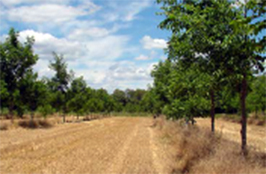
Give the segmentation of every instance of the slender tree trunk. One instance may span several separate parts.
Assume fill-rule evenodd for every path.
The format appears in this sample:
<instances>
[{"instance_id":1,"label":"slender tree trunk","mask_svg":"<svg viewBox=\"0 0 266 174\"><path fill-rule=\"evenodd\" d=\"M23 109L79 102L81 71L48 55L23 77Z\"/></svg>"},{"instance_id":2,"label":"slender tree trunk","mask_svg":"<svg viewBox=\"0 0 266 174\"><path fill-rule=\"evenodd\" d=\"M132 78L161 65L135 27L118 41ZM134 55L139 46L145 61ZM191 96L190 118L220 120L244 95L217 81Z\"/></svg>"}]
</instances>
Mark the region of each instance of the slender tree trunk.
<instances>
[{"instance_id":1,"label":"slender tree trunk","mask_svg":"<svg viewBox=\"0 0 266 174\"><path fill-rule=\"evenodd\" d=\"M241 129L241 137L242 145L241 143L242 153L245 155L247 155L247 124L246 106L246 102L247 90L247 76L245 72L243 75L243 76L241 88L240 100L241 104L241 116L242 114L241 124L242 128Z\"/></svg>"},{"instance_id":2,"label":"slender tree trunk","mask_svg":"<svg viewBox=\"0 0 266 174\"><path fill-rule=\"evenodd\" d=\"M63 112L63 123L65 123L65 112Z\"/></svg>"},{"instance_id":3,"label":"slender tree trunk","mask_svg":"<svg viewBox=\"0 0 266 174\"><path fill-rule=\"evenodd\" d=\"M210 111L211 117L211 130L214 134L215 130L215 99L214 90L212 89L210 90L211 104L211 113Z\"/></svg>"},{"instance_id":4,"label":"slender tree trunk","mask_svg":"<svg viewBox=\"0 0 266 174\"><path fill-rule=\"evenodd\" d=\"M31 111L30 118L30 127L33 128L34 128L34 122L33 124L34 118L34 111Z\"/></svg>"},{"instance_id":5,"label":"slender tree trunk","mask_svg":"<svg viewBox=\"0 0 266 174\"><path fill-rule=\"evenodd\" d=\"M11 120L12 125L14 123L14 119L13 115L15 115L13 113L14 105L12 101L9 106L9 113Z\"/></svg>"},{"instance_id":6,"label":"slender tree trunk","mask_svg":"<svg viewBox=\"0 0 266 174\"><path fill-rule=\"evenodd\" d=\"M63 110L63 123L67 122L66 121L66 117L65 119L66 115L66 105L64 103Z\"/></svg>"},{"instance_id":7,"label":"slender tree trunk","mask_svg":"<svg viewBox=\"0 0 266 174\"><path fill-rule=\"evenodd\" d=\"M256 105L255 110L255 117L257 120L258 116L258 109Z\"/></svg>"},{"instance_id":8,"label":"slender tree trunk","mask_svg":"<svg viewBox=\"0 0 266 174\"><path fill-rule=\"evenodd\" d=\"M35 120L34 119L34 111L31 111L31 121Z\"/></svg>"}]
</instances>

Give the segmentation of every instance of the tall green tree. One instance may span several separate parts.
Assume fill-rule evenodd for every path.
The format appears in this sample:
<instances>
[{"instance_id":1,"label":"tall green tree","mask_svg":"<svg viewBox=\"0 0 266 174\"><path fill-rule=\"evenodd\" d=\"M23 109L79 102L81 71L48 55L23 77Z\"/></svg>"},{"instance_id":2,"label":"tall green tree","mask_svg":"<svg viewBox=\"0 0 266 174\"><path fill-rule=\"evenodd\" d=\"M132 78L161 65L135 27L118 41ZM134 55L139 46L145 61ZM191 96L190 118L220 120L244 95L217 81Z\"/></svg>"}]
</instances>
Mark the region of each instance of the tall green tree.
<instances>
[{"instance_id":1,"label":"tall green tree","mask_svg":"<svg viewBox=\"0 0 266 174\"><path fill-rule=\"evenodd\" d=\"M32 71L32 66L37 62L38 56L33 52L33 48L34 39L29 37L27 39L25 43L21 43L18 38L20 34L12 27L9 32L8 36L4 43L0 43L0 53L1 79L6 86L7 92L6 90L7 97L6 95L6 100L8 104L9 112L13 123L13 111L16 104L16 99L20 98L19 96L23 95L19 90L19 86L22 79L24 79L27 73Z\"/></svg>"},{"instance_id":2,"label":"tall green tree","mask_svg":"<svg viewBox=\"0 0 266 174\"><path fill-rule=\"evenodd\" d=\"M210 85L211 92L214 90L219 78L223 76L234 84L240 82L240 95L242 118L242 128L241 133L242 145L242 149L245 154L246 150L246 109L245 102L248 88L247 79L251 72L251 68L262 69L262 61L265 59L260 54L265 48L262 43L265 42L265 37L261 40L255 37L262 28L261 22L251 22L252 17L248 19L247 12L253 8L258 9L255 16L260 13L265 12L265 10L259 1L252 0L246 5L235 7L234 1L220 0L216 1L212 0L193 1L193 0L180 1L172 0L158 0L158 2L163 4L163 14L167 17L160 25L161 28L165 28L172 31L172 36L170 40L168 49L169 57L183 62L184 64L199 63L202 70L210 75L215 75L212 81L215 82ZM214 116L213 111L214 107L212 107L212 126L214 129ZM211 97L212 102L215 97Z\"/></svg>"},{"instance_id":3,"label":"tall green tree","mask_svg":"<svg viewBox=\"0 0 266 174\"><path fill-rule=\"evenodd\" d=\"M36 78L38 78L37 73L28 72L25 77L21 82L20 87L20 91L23 95L21 99L22 101L27 107L31 112L31 121L33 121L34 117L34 113L37 109L40 106L44 105L47 100L46 101L47 93L47 88L45 84L41 81Z\"/></svg>"},{"instance_id":4,"label":"tall green tree","mask_svg":"<svg viewBox=\"0 0 266 174\"><path fill-rule=\"evenodd\" d=\"M59 55L55 53L53 53L54 57L54 61L51 61L49 67L50 68L55 71L55 74L53 78L52 76L51 82L50 84L53 91L54 93L55 91L54 99L54 103L55 101L57 111L62 111L63 113L63 122L65 122L65 115L67 111L67 92L69 87L68 86L71 81L73 77L73 73L72 72L68 72L67 67L67 65L64 59L63 55Z\"/></svg>"},{"instance_id":5,"label":"tall green tree","mask_svg":"<svg viewBox=\"0 0 266 174\"><path fill-rule=\"evenodd\" d=\"M228 39L227 45L228 51L228 55L230 55L230 60L228 66L230 67L231 71L228 72L229 76L231 75L232 69L234 74L232 78L235 83L239 84L240 88L240 93L241 119L241 145L243 154L247 154L247 124L246 101L250 84L248 84L248 79L252 74L253 70L259 72L264 70L263 62L265 61L266 45L266 34L261 34L264 36L260 37L257 35L262 31L265 26L265 19L262 17L265 16L265 2L261 1L251 0L248 1L246 0L238 9L237 14L237 19L231 22L234 27L234 32Z\"/></svg>"},{"instance_id":6,"label":"tall green tree","mask_svg":"<svg viewBox=\"0 0 266 174\"><path fill-rule=\"evenodd\" d=\"M226 52L222 46L226 36L231 34L232 30L229 23L236 17L232 9L232 4L229 2L224 0L218 1L212 0L204 1L181 1L181 2L169 0L158 0L159 3L163 3L163 14L167 17L160 25L161 28L166 29L170 29L172 32L172 36L169 43L168 54L170 59L179 61L184 64L182 65L187 67L195 63L199 64L198 68L204 73L209 74L210 78L209 84L209 89L211 104L211 129L214 133L215 127L214 121L215 119L215 96L218 89L219 91L220 82L223 75L221 70L224 68L224 60Z\"/></svg>"},{"instance_id":7,"label":"tall green tree","mask_svg":"<svg viewBox=\"0 0 266 174\"><path fill-rule=\"evenodd\" d=\"M71 111L76 113L77 115L77 119L79 119L79 115L82 115L84 112L84 107L83 109L84 102L85 104L87 99L86 96L86 89L87 85L85 81L82 76L81 77L74 79L71 83L71 85L69 91L68 91L70 99L67 103Z\"/></svg>"}]
</instances>

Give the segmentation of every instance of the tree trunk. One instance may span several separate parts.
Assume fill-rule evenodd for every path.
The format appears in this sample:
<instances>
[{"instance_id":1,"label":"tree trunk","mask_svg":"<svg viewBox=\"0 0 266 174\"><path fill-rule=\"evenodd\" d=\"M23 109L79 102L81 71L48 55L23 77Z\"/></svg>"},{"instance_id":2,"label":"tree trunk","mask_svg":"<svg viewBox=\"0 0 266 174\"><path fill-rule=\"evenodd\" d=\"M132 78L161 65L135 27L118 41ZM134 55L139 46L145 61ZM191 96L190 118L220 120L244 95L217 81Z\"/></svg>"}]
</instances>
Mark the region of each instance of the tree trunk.
<instances>
[{"instance_id":1,"label":"tree trunk","mask_svg":"<svg viewBox=\"0 0 266 174\"><path fill-rule=\"evenodd\" d=\"M241 137L242 145L241 143L242 153L245 155L247 155L247 124L246 106L246 102L247 90L247 80L246 73L244 73L243 76L241 87L240 99L241 105L241 116L242 114L241 124L242 128L241 129Z\"/></svg>"},{"instance_id":2,"label":"tree trunk","mask_svg":"<svg viewBox=\"0 0 266 174\"><path fill-rule=\"evenodd\" d=\"M31 128L35 128L34 121L33 123L34 117L34 111L31 111L30 118L30 126Z\"/></svg>"},{"instance_id":3,"label":"tree trunk","mask_svg":"<svg viewBox=\"0 0 266 174\"><path fill-rule=\"evenodd\" d=\"M210 111L211 117L211 130L214 134L215 130L215 100L214 91L212 88L210 92L211 102L211 113Z\"/></svg>"},{"instance_id":4,"label":"tree trunk","mask_svg":"<svg viewBox=\"0 0 266 174\"><path fill-rule=\"evenodd\" d=\"M11 120L12 125L14 122L13 111L14 105L12 101L9 106L9 113Z\"/></svg>"},{"instance_id":5,"label":"tree trunk","mask_svg":"<svg viewBox=\"0 0 266 174\"><path fill-rule=\"evenodd\" d=\"M34 112L32 110L31 115L31 121L35 120L34 119Z\"/></svg>"},{"instance_id":6,"label":"tree trunk","mask_svg":"<svg viewBox=\"0 0 266 174\"><path fill-rule=\"evenodd\" d=\"M63 123L65 123L65 113L63 113Z\"/></svg>"}]
</instances>

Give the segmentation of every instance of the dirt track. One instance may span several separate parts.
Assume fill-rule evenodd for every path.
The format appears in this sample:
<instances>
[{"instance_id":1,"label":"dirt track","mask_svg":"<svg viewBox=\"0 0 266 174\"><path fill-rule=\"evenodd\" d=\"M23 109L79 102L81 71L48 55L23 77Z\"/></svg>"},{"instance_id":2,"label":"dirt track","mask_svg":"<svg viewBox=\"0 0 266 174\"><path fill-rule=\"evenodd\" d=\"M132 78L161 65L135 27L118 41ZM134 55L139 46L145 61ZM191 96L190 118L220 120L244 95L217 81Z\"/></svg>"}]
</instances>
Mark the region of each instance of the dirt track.
<instances>
[{"instance_id":1,"label":"dirt track","mask_svg":"<svg viewBox=\"0 0 266 174\"><path fill-rule=\"evenodd\" d=\"M151 126L153 122L151 118L109 118L105 119L81 123L75 123L60 125L50 129L29 130L21 129L0 132L0 138L1 142L0 149L1 160L0 167L0 173L144 173L166 173L164 163L160 157L164 154L156 141L154 130Z\"/></svg>"}]
</instances>

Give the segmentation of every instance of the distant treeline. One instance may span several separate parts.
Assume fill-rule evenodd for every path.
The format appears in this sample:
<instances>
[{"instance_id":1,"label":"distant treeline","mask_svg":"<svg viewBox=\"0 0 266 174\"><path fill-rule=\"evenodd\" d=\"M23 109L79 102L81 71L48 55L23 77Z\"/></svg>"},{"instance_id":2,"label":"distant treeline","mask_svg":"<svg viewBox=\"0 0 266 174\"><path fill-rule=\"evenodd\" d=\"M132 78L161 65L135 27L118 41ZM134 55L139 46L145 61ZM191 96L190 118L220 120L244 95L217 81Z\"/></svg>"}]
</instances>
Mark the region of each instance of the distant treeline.
<instances>
[{"instance_id":1,"label":"distant treeline","mask_svg":"<svg viewBox=\"0 0 266 174\"><path fill-rule=\"evenodd\" d=\"M38 55L34 54L32 47L35 39L29 37L25 43L21 43L18 39L19 33L12 28L5 42L0 43L1 65L1 86L0 90L1 98L1 111L8 110L7 116L13 118L14 115L21 117L27 112L31 112L33 117L34 112L37 111L43 115L44 117L55 112L60 112L64 115L68 113L71 113L79 115L86 115L92 113L128 112L131 113L142 112L146 112L150 111L150 107L146 103L146 96L147 90L139 89L134 90L130 89L122 90L116 89L111 95L104 89L93 89L89 87L83 77L75 77L74 72L67 69L67 64L62 56L54 53L54 59L49 63L49 68L53 70L56 74L51 78L38 79L38 73L33 72L33 65L35 65L38 59Z\"/></svg>"}]
</instances>

